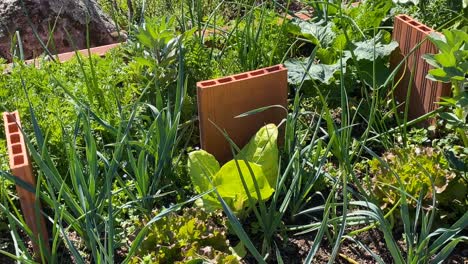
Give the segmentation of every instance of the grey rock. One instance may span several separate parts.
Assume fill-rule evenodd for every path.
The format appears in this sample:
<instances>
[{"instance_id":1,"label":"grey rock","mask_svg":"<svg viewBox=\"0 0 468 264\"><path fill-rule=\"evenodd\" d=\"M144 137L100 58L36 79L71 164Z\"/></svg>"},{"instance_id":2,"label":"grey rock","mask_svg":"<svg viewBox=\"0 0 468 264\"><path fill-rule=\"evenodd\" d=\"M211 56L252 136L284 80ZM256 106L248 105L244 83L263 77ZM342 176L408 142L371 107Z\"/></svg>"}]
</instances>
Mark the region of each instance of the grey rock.
<instances>
[{"instance_id":1,"label":"grey rock","mask_svg":"<svg viewBox=\"0 0 468 264\"><path fill-rule=\"evenodd\" d=\"M66 52L74 50L75 48L82 49L87 47L87 27L89 30L90 46L93 47L114 43L118 41L115 33L116 29L115 25L112 21L101 9L96 0L0 0L0 56L10 61L12 57L11 52L11 43L16 31L18 31L20 35L25 57L27 59L37 57L42 54L44 50L34 33L33 27L39 36L53 54ZM50 38L50 32L53 32L53 38Z\"/></svg>"}]
</instances>

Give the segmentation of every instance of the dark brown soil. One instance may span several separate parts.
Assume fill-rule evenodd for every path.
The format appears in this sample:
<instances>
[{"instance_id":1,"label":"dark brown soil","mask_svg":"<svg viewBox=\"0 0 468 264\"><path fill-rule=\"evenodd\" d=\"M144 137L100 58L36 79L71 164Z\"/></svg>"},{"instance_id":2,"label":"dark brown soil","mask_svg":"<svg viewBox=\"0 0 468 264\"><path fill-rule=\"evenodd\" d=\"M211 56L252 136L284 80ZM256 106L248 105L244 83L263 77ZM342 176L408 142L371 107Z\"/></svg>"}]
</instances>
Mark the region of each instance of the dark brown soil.
<instances>
[{"instance_id":1,"label":"dark brown soil","mask_svg":"<svg viewBox=\"0 0 468 264\"><path fill-rule=\"evenodd\" d=\"M310 234L301 236L293 237L288 238L280 250L283 263L294 264L304 263L305 260L312 247L315 234ZM362 248L352 241L346 240L341 245L337 258L334 263L343 264L372 264L377 263L369 252ZM390 253L385 244L384 237L381 231L374 229L369 231L363 232L354 237L355 240L359 241L370 249L371 251L382 259L384 263L388 264L395 263ZM468 243L457 245L450 257L443 263L450 264L468 264ZM312 262L317 264L328 263L333 250L333 245L331 245L325 236ZM244 259L244 263L257 263L250 255ZM268 263L277 263L275 254L274 252ZM402 238L398 242L401 251L404 251L404 244ZM347 230L345 234L358 228L354 227Z\"/></svg>"},{"instance_id":2,"label":"dark brown soil","mask_svg":"<svg viewBox=\"0 0 468 264\"><path fill-rule=\"evenodd\" d=\"M13 241L12 240L9 232L5 231L1 231L3 232L0 232L0 250L6 251L7 252L14 253ZM3 254L0 254L0 263L5 264L11 264L15 263L12 259L7 256Z\"/></svg>"},{"instance_id":3,"label":"dark brown soil","mask_svg":"<svg viewBox=\"0 0 468 264\"><path fill-rule=\"evenodd\" d=\"M370 263L376 263L371 254L362 249L357 245L349 241L345 240L341 245L338 256L335 261L335 263L361 263L365 264ZM303 263L313 243L314 234L308 237L306 236L288 239L288 244L287 249L284 251L287 255L289 250L293 254L282 257L285 263ZM364 244L377 255L380 256L385 263L393 263L390 253L385 246L383 236L381 232L375 229L370 231L359 234L355 239L362 242ZM330 245L328 240L325 236L318 251L314 258L312 263L328 263L333 250L333 245Z\"/></svg>"}]
</instances>

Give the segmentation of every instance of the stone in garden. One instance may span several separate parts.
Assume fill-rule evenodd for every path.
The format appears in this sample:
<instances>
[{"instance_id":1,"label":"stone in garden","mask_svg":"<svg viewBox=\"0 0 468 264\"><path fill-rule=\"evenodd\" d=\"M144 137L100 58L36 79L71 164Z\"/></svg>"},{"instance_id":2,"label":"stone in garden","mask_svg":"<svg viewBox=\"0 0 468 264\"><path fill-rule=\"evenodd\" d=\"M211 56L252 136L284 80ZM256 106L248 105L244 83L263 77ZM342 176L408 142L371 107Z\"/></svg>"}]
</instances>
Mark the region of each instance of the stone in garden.
<instances>
[{"instance_id":1,"label":"stone in garden","mask_svg":"<svg viewBox=\"0 0 468 264\"><path fill-rule=\"evenodd\" d=\"M70 39L72 40L78 49L86 48L86 23L89 19L89 27L90 45L91 47L109 44L117 42L116 29L115 25L112 20L103 12L95 0L0 0L0 56L11 61L11 41L16 31L19 31L22 41L25 59L28 59L40 56L44 51L40 43L34 33L33 27L44 43L49 42L48 48L53 54L66 52L74 50L74 46ZM55 46L49 40L49 33L55 25L55 29L53 33Z\"/></svg>"}]
</instances>

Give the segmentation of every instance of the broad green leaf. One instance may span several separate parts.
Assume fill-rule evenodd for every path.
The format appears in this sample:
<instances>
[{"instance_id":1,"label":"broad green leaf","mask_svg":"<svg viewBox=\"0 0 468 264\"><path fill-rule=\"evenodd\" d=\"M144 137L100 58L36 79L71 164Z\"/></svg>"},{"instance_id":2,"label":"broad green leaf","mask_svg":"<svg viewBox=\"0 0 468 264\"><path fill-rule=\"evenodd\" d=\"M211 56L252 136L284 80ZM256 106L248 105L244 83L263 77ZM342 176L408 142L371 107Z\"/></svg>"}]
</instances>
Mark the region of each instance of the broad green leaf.
<instances>
[{"instance_id":1,"label":"broad green leaf","mask_svg":"<svg viewBox=\"0 0 468 264\"><path fill-rule=\"evenodd\" d=\"M432 43L436 45L439 50L443 53L449 54L452 50L452 48L447 42L447 40L445 36L435 32L433 32L429 34L429 39Z\"/></svg>"},{"instance_id":2,"label":"broad green leaf","mask_svg":"<svg viewBox=\"0 0 468 264\"><path fill-rule=\"evenodd\" d=\"M317 50L316 57L321 63L326 64L333 64L337 62L337 59L339 59L339 52L335 49L328 47L330 48L320 48Z\"/></svg>"},{"instance_id":3,"label":"broad green leaf","mask_svg":"<svg viewBox=\"0 0 468 264\"><path fill-rule=\"evenodd\" d=\"M434 55L434 59L441 65L444 67L452 67L456 66L456 59L453 53L447 53L449 54L444 53L441 53Z\"/></svg>"},{"instance_id":4,"label":"broad green leaf","mask_svg":"<svg viewBox=\"0 0 468 264\"><path fill-rule=\"evenodd\" d=\"M464 42L468 42L468 35L467 33L460 30L448 30L446 29L442 31L445 36L446 42L447 43L449 47L450 46L452 50L458 50Z\"/></svg>"},{"instance_id":5,"label":"broad green leaf","mask_svg":"<svg viewBox=\"0 0 468 264\"><path fill-rule=\"evenodd\" d=\"M195 190L199 193L205 192L212 189L209 179L213 180L216 173L220 170L220 166L218 162L214 156L203 150L200 150L189 153L188 158L188 169L190 176L192 182Z\"/></svg>"},{"instance_id":6,"label":"broad green leaf","mask_svg":"<svg viewBox=\"0 0 468 264\"><path fill-rule=\"evenodd\" d=\"M233 160L220 167L214 156L203 150L195 151L190 153L188 159L188 168L190 177L194 186L195 191L201 193L209 191L215 187L223 200L225 200L236 213L238 213L245 208L248 200L248 193L254 199L258 199L253 177L258 186L262 200L268 199L274 191L269 182L276 184L276 179L278 172L278 150L276 141L278 136L278 130L275 124L270 124L261 128L251 140L236 157L237 161ZM197 200L195 205L206 208L209 211L222 208L222 204L214 193L210 193ZM247 188L245 189L240 175L243 176Z\"/></svg>"},{"instance_id":7,"label":"broad green leaf","mask_svg":"<svg viewBox=\"0 0 468 264\"><path fill-rule=\"evenodd\" d=\"M437 81L448 82L450 82L450 78L448 77L446 72L441 68L436 68L438 69L431 69L426 77L429 79Z\"/></svg>"},{"instance_id":8,"label":"broad green leaf","mask_svg":"<svg viewBox=\"0 0 468 264\"><path fill-rule=\"evenodd\" d=\"M437 61L434 56L434 54L424 54L422 57L428 64L436 68L438 68L442 67Z\"/></svg>"},{"instance_id":9,"label":"broad green leaf","mask_svg":"<svg viewBox=\"0 0 468 264\"><path fill-rule=\"evenodd\" d=\"M442 118L452 125L456 125L463 124L463 120L461 120L453 113L444 112L439 114L441 118Z\"/></svg>"},{"instance_id":10,"label":"broad green leaf","mask_svg":"<svg viewBox=\"0 0 468 264\"><path fill-rule=\"evenodd\" d=\"M465 73L460 70L459 68L455 67L444 67L443 69L446 73L447 74L447 78L453 79L459 81L464 81L465 79Z\"/></svg>"},{"instance_id":11,"label":"broad green leaf","mask_svg":"<svg viewBox=\"0 0 468 264\"><path fill-rule=\"evenodd\" d=\"M361 75L363 78L364 82L368 85L372 87L373 85L373 81L375 80L376 85L379 86L383 85L386 81L391 72L383 59L376 59L375 64L375 79L374 76L374 62L372 61L363 60L359 62L359 70L361 71Z\"/></svg>"},{"instance_id":12,"label":"broad green leaf","mask_svg":"<svg viewBox=\"0 0 468 264\"><path fill-rule=\"evenodd\" d=\"M298 27L300 28L300 32L303 37L308 39L314 44L318 45L322 47L327 47L331 45L336 37L336 33L332 29L334 24L331 22L320 21L316 23L304 21L299 21L301 22L296 22Z\"/></svg>"},{"instance_id":13,"label":"broad green leaf","mask_svg":"<svg viewBox=\"0 0 468 264\"><path fill-rule=\"evenodd\" d=\"M395 41L393 41L388 44L383 44L381 40L383 35L380 31L374 38L367 40L355 43L356 48L354 50L355 55L357 60L371 60L371 61L375 58L383 58L388 56L398 47L398 43ZM375 50L375 55L374 53Z\"/></svg>"},{"instance_id":14,"label":"broad green leaf","mask_svg":"<svg viewBox=\"0 0 468 264\"><path fill-rule=\"evenodd\" d=\"M278 133L278 129L275 124L268 124L260 129L256 134L250 141L241 151L235 158L241 160L246 160L252 162L261 166L264 174L268 181L270 186L274 187L276 185L276 181L278 172L278 156L279 158L277 143Z\"/></svg>"},{"instance_id":15,"label":"broad green leaf","mask_svg":"<svg viewBox=\"0 0 468 264\"><path fill-rule=\"evenodd\" d=\"M459 171L464 172L468 172L468 165L466 161L459 157L455 156L454 152L450 150L445 150L444 153L444 155L448 162L451 167Z\"/></svg>"},{"instance_id":16,"label":"broad green leaf","mask_svg":"<svg viewBox=\"0 0 468 264\"><path fill-rule=\"evenodd\" d=\"M344 50L345 50L347 45L348 41L345 34L339 34L341 35L337 35L337 36L333 42L331 47L337 51Z\"/></svg>"},{"instance_id":17,"label":"broad green leaf","mask_svg":"<svg viewBox=\"0 0 468 264\"><path fill-rule=\"evenodd\" d=\"M239 160L237 165L235 160L232 160L221 167L221 168L214 178L214 183L221 197L230 204L235 211L238 212L243 209L248 198L247 191L253 198L258 199L253 179L249 167L252 171L255 179L259 187L261 198L262 200L266 200L272 195L274 191L269 185L261 166L251 162L247 162ZM246 184L247 190L245 189L241 178L241 173Z\"/></svg>"},{"instance_id":18,"label":"broad green leaf","mask_svg":"<svg viewBox=\"0 0 468 264\"><path fill-rule=\"evenodd\" d=\"M300 84L305 73L306 75L304 81L311 80L315 80L325 84L330 84L332 81L335 74L341 70L340 59L334 64L315 64L311 65L310 69L306 74L305 70L308 63L307 59L291 59L284 63L288 70L288 82L292 84L296 85ZM346 63L350 56L349 52L345 52L342 60L343 62L343 70L345 73L346 67Z\"/></svg>"}]
</instances>

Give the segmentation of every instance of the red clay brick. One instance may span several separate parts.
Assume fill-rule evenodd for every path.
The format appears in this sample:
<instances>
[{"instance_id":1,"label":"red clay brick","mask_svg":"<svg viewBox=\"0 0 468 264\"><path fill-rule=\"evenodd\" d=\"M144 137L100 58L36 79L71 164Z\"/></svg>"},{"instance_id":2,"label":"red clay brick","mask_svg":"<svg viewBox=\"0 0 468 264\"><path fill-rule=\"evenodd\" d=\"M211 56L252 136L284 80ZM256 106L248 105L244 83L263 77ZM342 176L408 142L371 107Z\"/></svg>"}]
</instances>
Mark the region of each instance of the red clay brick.
<instances>
[{"instance_id":1,"label":"red clay brick","mask_svg":"<svg viewBox=\"0 0 468 264\"><path fill-rule=\"evenodd\" d=\"M35 188L35 181L29 156L27 150L23 135L21 132L21 123L18 111L10 113L6 112L3 113L3 118L8 151L10 168L13 176L14 175ZM48 236L45 225L44 219L41 215L39 220L40 226L37 226L35 208L37 207L35 194L30 192L25 189L18 186L17 184L16 188L20 201L22 211L26 222L31 229L33 234L37 235L36 239L43 239L45 245L48 247ZM37 243L33 243L34 250L39 253L39 246ZM42 236L39 236L39 231Z\"/></svg>"},{"instance_id":2,"label":"red clay brick","mask_svg":"<svg viewBox=\"0 0 468 264\"><path fill-rule=\"evenodd\" d=\"M426 76L431 67L421 56L427 53L437 53L437 49L429 40L425 40L419 48L412 53L395 78L395 81L403 78L395 90L395 97L401 103L405 102L408 88L411 84L411 95L409 99L409 107L408 118L414 119L432 111L438 107L436 103L440 101L440 97L450 95L450 84L446 84L429 80ZM397 15L395 19L392 38L399 43L399 47L397 51L393 53L390 59L391 66L394 70L403 59L406 56L434 30L406 15ZM434 123L434 118L422 124L427 126ZM410 76L413 71L413 79L410 83Z\"/></svg>"},{"instance_id":3,"label":"red clay brick","mask_svg":"<svg viewBox=\"0 0 468 264\"><path fill-rule=\"evenodd\" d=\"M281 65L278 65L270 67L197 83L198 108L200 124L200 128L201 148L212 154L221 162L225 162L232 158L230 146L228 142L214 124L227 132L230 137L239 147L243 147L258 130L266 124L271 123L279 124L286 116L284 109L276 108L271 108L263 112L240 118L235 117L246 112L262 107L273 105L280 105L287 108L287 69Z\"/></svg>"}]
</instances>

